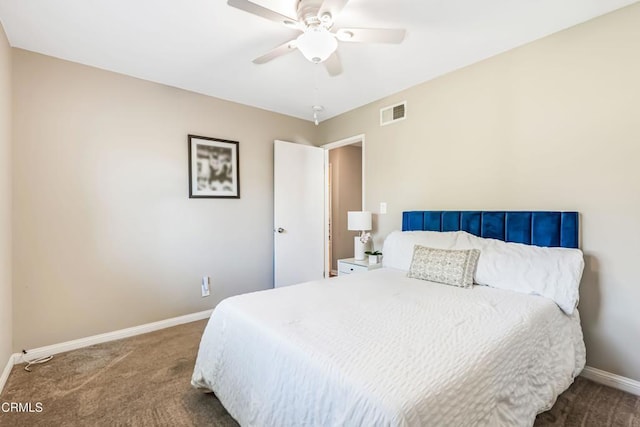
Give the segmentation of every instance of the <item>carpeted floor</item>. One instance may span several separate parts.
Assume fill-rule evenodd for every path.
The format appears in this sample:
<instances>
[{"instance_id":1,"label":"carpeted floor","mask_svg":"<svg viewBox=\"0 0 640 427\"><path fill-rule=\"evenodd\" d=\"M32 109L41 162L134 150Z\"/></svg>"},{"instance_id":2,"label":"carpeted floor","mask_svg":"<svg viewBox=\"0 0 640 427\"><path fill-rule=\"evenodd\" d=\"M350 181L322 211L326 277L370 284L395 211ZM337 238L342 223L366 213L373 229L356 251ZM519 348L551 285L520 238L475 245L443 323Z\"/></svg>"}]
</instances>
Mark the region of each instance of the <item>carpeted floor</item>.
<instances>
[{"instance_id":1,"label":"carpeted floor","mask_svg":"<svg viewBox=\"0 0 640 427\"><path fill-rule=\"evenodd\" d=\"M199 321L135 337L94 346L57 355L47 364L33 366L32 372L23 371L24 365L15 366L0 398L0 402L31 403L34 411L38 402L42 403L42 412L24 413L0 413L0 426L111 426L115 425L140 426L238 426L212 394L207 394L191 388L190 379L200 338L206 321ZM568 391L562 394L553 409L538 416L535 426L609 426L640 427L640 398L578 378Z\"/></svg>"}]
</instances>

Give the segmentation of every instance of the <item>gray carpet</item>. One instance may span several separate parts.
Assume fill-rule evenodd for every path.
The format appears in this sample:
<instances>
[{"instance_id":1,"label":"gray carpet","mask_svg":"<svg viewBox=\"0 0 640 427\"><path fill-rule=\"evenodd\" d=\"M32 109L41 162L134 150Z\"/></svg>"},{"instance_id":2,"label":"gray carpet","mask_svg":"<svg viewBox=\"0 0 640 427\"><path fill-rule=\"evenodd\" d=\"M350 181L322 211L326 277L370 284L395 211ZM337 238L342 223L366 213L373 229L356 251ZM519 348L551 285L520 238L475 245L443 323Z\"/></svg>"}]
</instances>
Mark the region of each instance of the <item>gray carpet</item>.
<instances>
[{"instance_id":1,"label":"gray carpet","mask_svg":"<svg viewBox=\"0 0 640 427\"><path fill-rule=\"evenodd\" d=\"M0 398L0 402L20 402L43 403L42 413L0 413L0 426L238 426L212 394L206 394L191 388L190 379L200 338L206 321L199 321L135 337L94 346L57 355L49 363L35 366L30 373L23 370L23 365L14 368ZM640 398L578 378L571 388L561 395L553 409L538 416L535 426L609 426L640 427Z\"/></svg>"}]
</instances>

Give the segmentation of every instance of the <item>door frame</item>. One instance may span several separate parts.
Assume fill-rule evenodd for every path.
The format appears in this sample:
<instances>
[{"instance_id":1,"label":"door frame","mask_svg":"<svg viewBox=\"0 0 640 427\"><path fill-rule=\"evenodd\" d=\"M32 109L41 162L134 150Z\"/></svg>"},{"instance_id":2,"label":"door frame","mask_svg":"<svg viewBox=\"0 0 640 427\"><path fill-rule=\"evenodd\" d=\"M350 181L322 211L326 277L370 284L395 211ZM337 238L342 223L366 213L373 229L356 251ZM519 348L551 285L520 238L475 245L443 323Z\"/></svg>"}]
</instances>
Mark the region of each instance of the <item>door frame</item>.
<instances>
[{"instance_id":1,"label":"door frame","mask_svg":"<svg viewBox=\"0 0 640 427\"><path fill-rule=\"evenodd\" d=\"M325 244L325 268L324 277L329 279L331 270L331 265L329 241L330 229L329 219L331 216L329 211L330 207L329 192L329 151L333 149L358 143L361 143L361 155L362 177L362 209L365 210L365 145L365 134L360 134L319 146L324 149L325 165Z\"/></svg>"}]
</instances>

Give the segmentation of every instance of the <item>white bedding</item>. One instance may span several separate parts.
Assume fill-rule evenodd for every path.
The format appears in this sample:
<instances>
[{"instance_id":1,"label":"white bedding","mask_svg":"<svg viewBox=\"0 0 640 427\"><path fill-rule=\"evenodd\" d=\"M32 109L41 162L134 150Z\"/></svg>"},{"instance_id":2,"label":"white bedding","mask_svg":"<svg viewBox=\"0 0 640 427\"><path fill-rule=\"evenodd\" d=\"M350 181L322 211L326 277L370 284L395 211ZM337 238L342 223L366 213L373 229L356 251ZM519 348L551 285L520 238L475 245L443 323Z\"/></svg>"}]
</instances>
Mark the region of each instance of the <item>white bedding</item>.
<instances>
[{"instance_id":1,"label":"white bedding","mask_svg":"<svg viewBox=\"0 0 640 427\"><path fill-rule=\"evenodd\" d=\"M466 425L509 426L532 425L537 413L551 407L557 395L566 389L585 365L585 352L577 310L568 317L550 299L482 286L465 289L407 278L404 271L385 268L378 270L228 298L216 306L203 336L192 380L193 386L213 390L229 412L242 426L419 426Z\"/></svg>"}]
</instances>

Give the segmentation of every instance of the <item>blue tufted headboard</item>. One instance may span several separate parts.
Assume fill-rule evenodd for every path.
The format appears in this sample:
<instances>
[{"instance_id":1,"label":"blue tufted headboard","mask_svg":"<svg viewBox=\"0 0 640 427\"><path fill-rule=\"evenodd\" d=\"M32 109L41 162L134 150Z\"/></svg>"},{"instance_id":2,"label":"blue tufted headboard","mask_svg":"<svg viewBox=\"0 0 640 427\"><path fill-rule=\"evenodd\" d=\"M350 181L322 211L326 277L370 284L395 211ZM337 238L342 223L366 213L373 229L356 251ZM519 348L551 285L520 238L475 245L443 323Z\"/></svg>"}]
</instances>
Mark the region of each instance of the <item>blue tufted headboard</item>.
<instances>
[{"instance_id":1,"label":"blue tufted headboard","mask_svg":"<svg viewBox=\"0 0 640 427\"><path fill-rule=\"evenodd\" d=\"M402 218L402 231L422 230L433 231L455 231L462 230L481 237L498 239L503 241L521 243L538 246L578 248L579 240L579 220L577 212L521 211L405 211Z\"/></svg>"}]
</instances>

